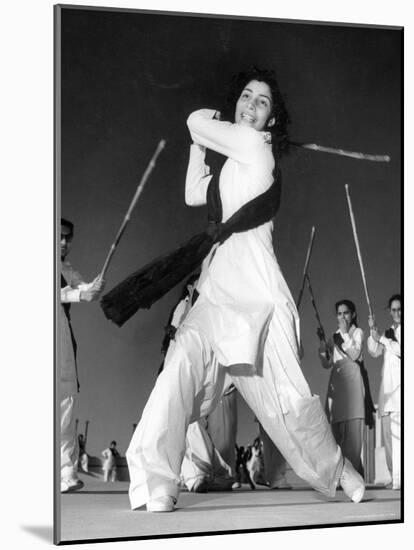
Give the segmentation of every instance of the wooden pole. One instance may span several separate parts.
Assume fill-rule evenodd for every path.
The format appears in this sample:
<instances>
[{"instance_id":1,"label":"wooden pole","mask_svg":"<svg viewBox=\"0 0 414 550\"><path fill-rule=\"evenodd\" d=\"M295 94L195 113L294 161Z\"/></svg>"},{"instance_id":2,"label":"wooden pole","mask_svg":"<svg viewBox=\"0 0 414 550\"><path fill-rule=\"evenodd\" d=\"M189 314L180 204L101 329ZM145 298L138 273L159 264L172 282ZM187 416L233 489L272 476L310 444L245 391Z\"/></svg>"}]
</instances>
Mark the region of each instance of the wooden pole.
<instances>
[{"instance_id":1,"label":"wooden pole","mask_svg":"<svg viewBox=\"0 0 414 550\"><path fill-rule=\"evenodd\" d=\"M308 273L306 273L306 280L308 289L311 297L311 301L315 314L320 331L323 336L323 341L326 343L325 331L324 330L320 317L316 304L316 302L311 284L310 278Z\"/></svg>"},{"instance_id":2,"label":"wooden pole","mask_svg":"<svg viewBox=\"0 0 414 550\"><path fill-rule=\"evenodd\" d=\"M353 233L354 240L359 264L362 277L363 285L370 316L372 316L373 312L369 295L368 290L365 273L361 252L360 247L354 215L351 201L348 184L346 184L345 187L346 194L349 210L350 217Z\"/></svg>"},{"instance_id":3,"label":"wooden pole","mask_svg":"<svg viewBox=\"0 0 414 550\"><path fill-rule=\"evenodd\" d=\"M297 306L298 311L300 306L302 299L305 286L306 278L312 250L316 231L314 226L312 226L310 239L307 251L304 268L303 272L303 276L302 283L296 306Z\"/></svg>"},{"instance_id":4,"label":"wooden pole","mask_svg":"<svg viewBox=\"0 0 414 550\"><path fill-rule=\"evenodd\" d=\"M303 143L292 141L288 142L292 145L303 148L319 152L334 154L341 156L345 156L359 160L365 160L377 162L387 162L387 163L391 161L391 157L388 155L368 154L360 152L349 151L339 148L328 147L312 143Z\"/></svg>"},{"instance_id":5,"label":"wooden pole","mask_svg":"<svg viewBox=\"0 0 414 550\"><path fill-rule=\"evenodd\" d=\"M133 210L144 188L150 174L155 166L158 157L165 146L166 142L163 138L159 143L139 183L133 198L130 204L126 214L113 243L111 246L102 269L99 277L103 279L113 255L130 219Z\"/></svg>"},{"instance_id":6,"label":"wooden pole","mask_svg":"<svg viewBox=\"0 0 414 550\"><path fill-rule=\"evenodd\" d=\"M88 419L85 423L85 432L84 437L85 447L86 445L88 433L89 420Z\"/></svg>"}]
</instances>

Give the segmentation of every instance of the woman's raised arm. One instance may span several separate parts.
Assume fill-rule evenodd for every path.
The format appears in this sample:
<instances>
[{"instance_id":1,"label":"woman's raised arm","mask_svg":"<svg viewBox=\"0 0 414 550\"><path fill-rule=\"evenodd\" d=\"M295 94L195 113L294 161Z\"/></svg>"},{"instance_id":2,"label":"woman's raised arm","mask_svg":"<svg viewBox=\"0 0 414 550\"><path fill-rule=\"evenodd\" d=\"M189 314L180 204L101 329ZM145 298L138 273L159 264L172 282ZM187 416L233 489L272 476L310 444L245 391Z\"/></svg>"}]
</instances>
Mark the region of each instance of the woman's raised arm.
<instances>
[{"instance_id":1,"label":"woman's raised arm","mask_svg":"<svg viewBox=\"0 0 414 550\"><path fill-rule=\"evenodd\" d=\"M187 124L192 138L195 143L208 148L235 160L239 162L248 164L253 161L258 151L264 147L265 141L263 134L252 128L217 120L213 118L217 111L209 109L203 109L194 112L187 118Z\"/></svg>"},{"instance_id":2,"label":"woman's raised arm","mask_svg":"<svg viewBox=\"0 0 414 550\"><path fill-rule=\"evenodd\" d=\"M188 206L198 206L206 204L207 200L206 198L208 185L212 177L209 167L205 163L205 149L203 146L196 144L192 144L190 148L190 154L186 177L185 190L185 201Z\"/></svg>"}]
</instances>

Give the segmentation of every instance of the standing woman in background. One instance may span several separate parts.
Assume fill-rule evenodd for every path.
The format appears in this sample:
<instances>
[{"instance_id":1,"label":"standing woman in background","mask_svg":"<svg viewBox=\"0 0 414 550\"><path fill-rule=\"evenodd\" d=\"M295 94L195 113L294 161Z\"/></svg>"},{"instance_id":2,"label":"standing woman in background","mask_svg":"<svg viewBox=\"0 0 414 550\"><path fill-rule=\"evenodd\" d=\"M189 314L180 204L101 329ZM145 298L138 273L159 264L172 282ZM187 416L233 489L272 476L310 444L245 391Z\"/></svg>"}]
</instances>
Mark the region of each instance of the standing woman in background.
<instances>
[{"instance_id":1,"label":"standing woman in background","mask_svg":"<svg viewBox=\"0 0 414 550\"><path fill-rule=\"evenodd\" d=\"M372 403L367 412L366 403L370 398L368 383L364 385L363 370L363 349L364 333L357 325L357 315L355 306L352 301L345 299L335 303L338 328L327 345L319 333L320 341L319 355L323 368L332 369L328 388L326 413L331 422L334 436L345 457L348 458L358 472L363 476L363 467L361 457L363 442L364 419L367 423L372 424Z\"/></svg>"},{"instance_id":2,"label":"standing woman in background","mask_svg":"<svg viewBox=\"0 0 414 550\"><path fill-rule=\"evenodd\" d=\"M368 339L368 351L372 357L379 357L383 354L383 363L378 403L378 407L382 425L383 441L386 453L387 465L392 477L391 487L396 490L400 489L401 432L401 407L400 403L401 383L401 325L402 303L400 294L395 294L389 299L388 306L392 321L391 327L386 330L384 334L380 335L373 316L369 316L370 335Z\"/></svg>"}]
</instances>

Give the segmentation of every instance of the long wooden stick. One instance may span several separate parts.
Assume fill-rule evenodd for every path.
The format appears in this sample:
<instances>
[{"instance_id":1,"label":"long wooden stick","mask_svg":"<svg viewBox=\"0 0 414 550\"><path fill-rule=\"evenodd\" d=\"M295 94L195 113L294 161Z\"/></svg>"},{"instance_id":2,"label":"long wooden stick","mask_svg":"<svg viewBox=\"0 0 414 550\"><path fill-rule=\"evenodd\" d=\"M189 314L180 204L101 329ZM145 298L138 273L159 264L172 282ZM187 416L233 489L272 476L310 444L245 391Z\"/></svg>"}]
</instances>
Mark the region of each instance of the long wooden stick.
<instances>
[{"instance_id":1,"label":"long wooden stick","mask_svg":"<svg viewBox=\"0 0 414 550\"><path fill-rule=\"evenodd\" d=\"M374 315L373 314L366 279L360 247L356 226L355 219L354 215L351 201L348 184L345 184L345 188L349 210L350 217L356 249L364 288L365 294L370 316Z\"/></svg>"},{"instance_id":2,"label":"long wooden stick","mask_svg":"<svg viewBox=\"0 0 414 550\"><path fill-rule=\"evenodd\" d=\"M85 421L85 432L84 437L85 447L86 445L88 435L88 431L89 421L90 420Z\"/></svg>"},{"instance_id":3,"label":"long wooden stick","mask_svg":"<svg viewBox=\"0 0 414 550\"><path fill-rule=\"evenodd\" d=\"M144 188L150 174L155 166L157 158L165 146L166 142L163 138L159 143L143 175L141 179L122 223L119 229L115 239L111 246L100 274L100 278L103 278L108 268L110 262L118 244L130 219L131 214Z\"/></svg>"},{"instance_id":4,"label":"long wooden stick","mask_svg":"<svg viewBox=\"0 0 414 550\"><path fill-rule=\"evenodd\" d=\"M311 301L315 314L316 319L320 330L322 335L323 335L323 339L326 343L325 333L320 317L316 304L316 302L313 291L309 275L307 272L305 277L307 284L308 289L311 297Z\"/></svg>"},{"instance_id":5,"label":"long wooden stick","mask_svg":"<svg viewBox=\"0 0 414 550\"><path fill-rule=\"evenodd\" d=\"M360 152L349 151L338 148L328 147L312 143L303 143L291 141L289 143L292 145L303 148L319 152L322 152L344 156L360 160L365 160L377 162L387 162L387 163L391 161L391 157L387 155L368 154Z\"/></svg>"},{"instance_id":6,"label":"long wooden stick","mask_svg":"<svg viewBox=\"0 0 414 550\"><path fill-rule=\"evenodd\" d=\"M298 311L300 306L302 299L305 286L306 278L312 250L316 231L314 226L313 225L311 232L310 240L309 243L306 256L304 268L303 272L303 276L302 283L296 306L297 306Z\"/></svg>"}]
</instances>

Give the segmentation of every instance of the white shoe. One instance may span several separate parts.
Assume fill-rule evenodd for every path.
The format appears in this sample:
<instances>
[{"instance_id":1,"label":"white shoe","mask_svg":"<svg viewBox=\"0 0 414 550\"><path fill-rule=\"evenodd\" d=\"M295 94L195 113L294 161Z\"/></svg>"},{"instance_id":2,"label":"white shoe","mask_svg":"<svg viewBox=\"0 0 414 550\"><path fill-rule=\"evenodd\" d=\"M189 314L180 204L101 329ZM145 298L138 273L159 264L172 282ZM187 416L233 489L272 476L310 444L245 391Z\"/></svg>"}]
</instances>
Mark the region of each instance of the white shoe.
<instances>
[{"instance_id":1,"label":"white shoe","mask_svg":"<svg viewBox=\"0 0 414 550\"><path fill-rule=\"evenodd\" d=\"M61 493L72 492L79 490L83 488L84 484L80 479L76 478L63 478L65 479L61 479Z\"/></svg>"},{"instance_id":2,"label":"white shoe","mask_svg":"<svg viewBox=\"0 0 414 550\"><path fill-rule=\"evenodd\" d=\"M343 489L345 494L355 503L360 503L364 495L365 489L365 484L363 479L361 475L355 470L350 461L346 458L344 458L344 464L342 472L340 478L340 483Z\"/></svg>"},{"instance_id":3,"label":"white shoe","mask_svg":"<svg viewBox=\"0 0 414 550\"><path fill-rule=\"evenodd\" d=\"M241 488L241 483L237 481L233 483L232 486L232 490L235 490Z\"/></svg>"},{"instance_id":4,"label":"white shoe","mask_svg":"<svg viewBox=\"0 0 414 550\"><path fill-rule=\"evenodd\" d=\"M174 511L176 502L175 498L171 496L166 495L151 499L147 502L146 507L148 512L170 512Z\"/></svg>"}]
</instances>

